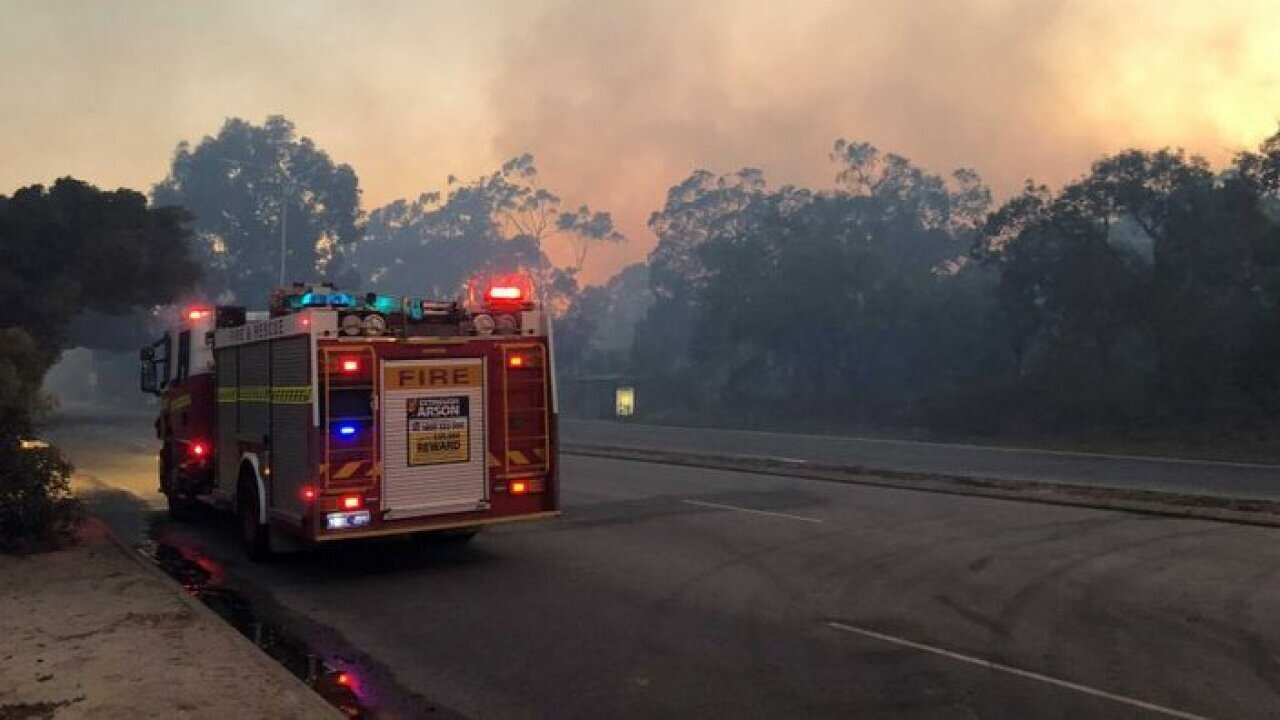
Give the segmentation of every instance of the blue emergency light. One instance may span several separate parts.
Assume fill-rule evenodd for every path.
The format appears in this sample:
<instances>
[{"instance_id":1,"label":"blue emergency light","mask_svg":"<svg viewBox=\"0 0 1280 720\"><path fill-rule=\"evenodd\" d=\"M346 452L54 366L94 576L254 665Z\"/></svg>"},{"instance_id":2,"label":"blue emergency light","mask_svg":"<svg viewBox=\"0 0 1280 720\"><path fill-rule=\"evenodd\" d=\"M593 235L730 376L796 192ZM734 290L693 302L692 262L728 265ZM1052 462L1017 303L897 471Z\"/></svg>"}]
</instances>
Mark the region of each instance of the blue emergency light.
<instances>
[{"instance_id":1,"label":"blue emergency light","mask_svg":"<svg viewBox=\"0 0 1280 720\"><path fill-rule=\"evenodd\" d=\"M347 293L318 293L308 291L299 297L291 298L290 303L296 309L311 307L350 307L355 304L353 298Z\"/></svg>"},{"instance_id":2,"label":"blue emergency light","mask_svg":"<svg viewBox=\"0 0 1280 720\"><path fill-rule=\"evenodd\" d=\"M366 307L384 314L390 314L402 311L402 302L400 297L370 293L370 296L366 300Z\"/></svg>"}]
</instances>

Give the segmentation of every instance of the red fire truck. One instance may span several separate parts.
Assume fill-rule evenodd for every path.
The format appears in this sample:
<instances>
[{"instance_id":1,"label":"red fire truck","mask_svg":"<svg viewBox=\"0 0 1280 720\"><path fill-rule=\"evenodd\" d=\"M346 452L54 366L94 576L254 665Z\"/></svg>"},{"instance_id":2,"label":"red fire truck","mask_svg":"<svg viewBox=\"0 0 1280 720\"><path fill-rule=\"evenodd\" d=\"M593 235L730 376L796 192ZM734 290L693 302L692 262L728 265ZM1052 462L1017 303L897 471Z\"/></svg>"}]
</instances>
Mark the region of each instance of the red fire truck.
<instances>
[{"instance_id":1,"label":"red fire truck","mask_svg":"<svg viewBox=\"0 0 1280 720\"><path fill-rule=\"evenodd\" d=\"M441 303L421 298L341 293L328 284L277 289L267 313L249 313L242 307L197 307L184 310L180 324L141 352L142 389L162 398L156 429L162 444L159 466L160 486L175 517L183 517L200 501L235 511L245 548L257 560L284 546L433 531L467 539L487 525L558 516L556 401L550 319L535 302L528 278L517 276L471 283L465 299Z\"/></svg>"}]
</instances>

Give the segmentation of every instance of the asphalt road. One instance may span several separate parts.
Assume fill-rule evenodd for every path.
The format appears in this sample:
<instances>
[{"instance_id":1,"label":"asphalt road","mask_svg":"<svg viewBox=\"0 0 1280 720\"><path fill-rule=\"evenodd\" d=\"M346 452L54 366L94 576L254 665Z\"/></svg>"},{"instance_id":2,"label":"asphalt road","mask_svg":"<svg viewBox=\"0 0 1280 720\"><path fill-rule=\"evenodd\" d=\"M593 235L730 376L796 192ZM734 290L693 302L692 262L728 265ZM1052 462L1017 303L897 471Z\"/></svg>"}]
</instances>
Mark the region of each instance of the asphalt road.
<instances>
[{"instance_id":1,"label":"asphalt road","mask_svg":"<svg viewBox=\"0 0 1280 720\"><path fill-rule=\"evenodd\" d=\"M349 660L367 700L387 716L556 717L804 717L915 718L1276 717L1280 702L1280 530L1179 519L592 458L564 458L564 519L489 531L462 548L399 541L350 546L261 566L242 561L228 523L173 524L152 513L155 537L198 561L222 582L265 597L317 647ZM111 500L115 522L125 522L131 510L116 491L95 495ZM151 513L140 499L131 512Z\"/></svg>"},{"instance_id":2,"label":"asphalt road","mask_svg":"<svg viewBox=\"0 0 1280 720\"><path fill-rule=\"evenodd\" d=\"M1007 480L1043 482L1280 500L1280 465L1109 455L870 438L804 435L627 424L604 421L561 420L562 440L567 443L628 447L689 452L787 458L824 463L854 465L866 468Z\"/></svg>"}]
</instances>

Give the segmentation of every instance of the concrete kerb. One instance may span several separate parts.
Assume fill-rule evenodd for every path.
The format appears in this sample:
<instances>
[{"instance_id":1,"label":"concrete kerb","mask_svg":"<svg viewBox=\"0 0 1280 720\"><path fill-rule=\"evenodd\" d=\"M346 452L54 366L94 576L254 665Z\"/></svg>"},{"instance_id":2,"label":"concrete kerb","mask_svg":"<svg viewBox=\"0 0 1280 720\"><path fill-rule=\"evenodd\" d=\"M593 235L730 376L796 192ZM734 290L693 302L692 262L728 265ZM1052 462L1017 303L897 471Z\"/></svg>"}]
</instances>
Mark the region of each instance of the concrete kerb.
<instances>
[{"instance_id":1,"label":"concrete kerb","mask_svg":"<svg viewBox=\"0 0 1280 720\"><path fill-rule=\"evenodd\" d=\"M1216 522L1267 527L1280 527L1280 502L1202 495L1191 495L1149 490L1137 490L1043 482L1001 480L992 478L917 473L751 456L690 453L620 446L565 444L560 449L564 454L809 479L827 482L923 492L1118 511L1166 517L1198 519Z\"/></svg>"},{"instance_id":2,"label":"concrete kerb","mask_svg":"<svg viewBox=\"0 0 1280 720\"><path fill-rule=\"evenodd\" d=\"M223 618L185 590L179 583L141 555L136 549L130 547L104 522L94 516L91 521L98 523L113 546L147 572L164 583L189 607L197 614L213 621L215 625L234 638L233 642L241 644L250 650L248 654L264 673L282 685L295 687L314 706L308 711L318 718L345 718L339 710L330 704L313 689L266 654L254 643L228 624Z\"/></svg>"}]
</instances>

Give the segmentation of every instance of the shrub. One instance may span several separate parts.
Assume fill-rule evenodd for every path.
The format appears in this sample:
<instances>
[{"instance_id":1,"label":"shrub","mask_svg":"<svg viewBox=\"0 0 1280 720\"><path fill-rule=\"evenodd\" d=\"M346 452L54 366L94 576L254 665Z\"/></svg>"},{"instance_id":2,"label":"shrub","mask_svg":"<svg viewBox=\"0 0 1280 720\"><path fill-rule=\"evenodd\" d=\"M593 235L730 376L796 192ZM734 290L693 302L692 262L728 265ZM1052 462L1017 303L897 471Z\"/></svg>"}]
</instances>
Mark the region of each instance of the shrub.
<instances>
[{"instance_id":1,"label":"shrub","mask_svg":"<svg viewBox=\"0 0 1280 720\"><path fill-rule=\"evenodd\" d=\"M12 553L53 549L71 540L82 516L81 504L70 493L71 466L56 448L22 449L16 440L10 439L0 444L0 551Z\"/></svg>"}]
</instances>

